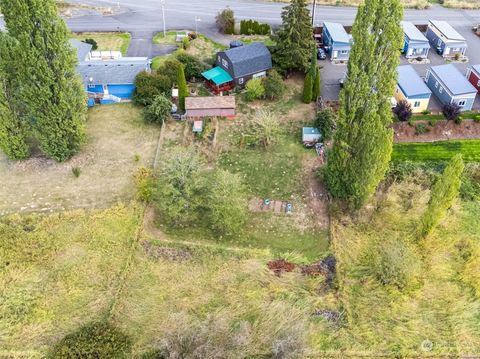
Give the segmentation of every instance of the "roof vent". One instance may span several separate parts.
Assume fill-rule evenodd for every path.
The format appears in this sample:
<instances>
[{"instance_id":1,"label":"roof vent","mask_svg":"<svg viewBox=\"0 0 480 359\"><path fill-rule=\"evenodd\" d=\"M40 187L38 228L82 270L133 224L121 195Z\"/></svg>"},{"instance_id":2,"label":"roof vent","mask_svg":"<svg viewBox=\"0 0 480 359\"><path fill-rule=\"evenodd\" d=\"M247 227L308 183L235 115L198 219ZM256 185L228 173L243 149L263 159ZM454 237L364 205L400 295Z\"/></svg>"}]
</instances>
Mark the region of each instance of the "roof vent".
<instances>
[{"instance_id":1,"label":"roof vent","mask_svg":"<svg viewBox=\"0 0 480 359\"><path fill-rule=\"evenodd\" d=\"M234 40L230 42L230 47L231 49L243 46L244 45L243 42L242 42L238 40Z\"/></svg>"}]
</instances>

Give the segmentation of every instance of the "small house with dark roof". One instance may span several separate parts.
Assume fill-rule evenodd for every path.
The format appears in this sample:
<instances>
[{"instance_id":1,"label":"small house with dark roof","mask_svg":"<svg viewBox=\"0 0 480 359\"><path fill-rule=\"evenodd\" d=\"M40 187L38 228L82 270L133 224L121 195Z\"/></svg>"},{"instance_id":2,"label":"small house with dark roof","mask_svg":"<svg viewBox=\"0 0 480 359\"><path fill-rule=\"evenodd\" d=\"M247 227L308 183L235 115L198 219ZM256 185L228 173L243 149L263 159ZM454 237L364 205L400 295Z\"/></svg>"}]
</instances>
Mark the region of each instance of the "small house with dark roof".
<instances>
[{"instance_id":1,"label":"small house with dark roof","mask_svg":"<svg viewBox=\"0 0 480 359\"><path fill-rule=\"evenodd\" d=\"M444 21L430 20L426 34L426 36L432 46L436 49L437 53L445 58L452 58L456 56L464 56L467 48L467 43L464 37L457 32L450 24Z\"/></svg>"},{"instance_id":2,"label":"small house with dark roof","mask_svg":"<svg viewBox=\"0 0 480 359\"><path fill-rule=\"evenodd\" d=\"M397 67L398 75L398 80L395 92L395 98L397 102L404 101L408 102L410 105L413 113L420 113L428 109L428 107L432 92L410 64Z\"/></svg>"},{"instance_id":3,"label":"small house with dark roof","mask_svg":"<svg viewBox=\"0 0 480 359\"><path fill-rule=\"evenodd\" d=\"M468 81L476 88L478 93L480 93L480 65L473 65L468 69L467 76Z\"/></svg>"},{"instance_id":4,"label":"small house with dark roof","mask_svg":"<svg viewBox=\"0 0 480 359\"><path fill-rule=\"evenodd\" d=\"M322 35L324 47L329 54L332 61L347 61L349 57L350 52L352 43L352 38L346 31L342 24L330 22L325 22L324 25Z\"/></svg>"},{"instance_id":5,"label":"small house with dark roof","mask_svg":"<svg viewBox=\"0 0 480 359\"><path fill-rule=\"evenodd\" d=\"M145 71L150 72L151 64L150 60L146 57L122 57L120 52L114 51L91 52L92 46L77 40L71 40L70 44L76 49L78 61L77 70L84 84L86 91L90 99L95 99L101 103L110 103L132 98L135 87L134 82L136 77L140 72Z\"/></svg>"},{"instance_id":6,"label":"small house with dark roof","mask_svg":"<svg viewBox=\"0 0 480 359\"><path fill-rule=\"evenodd\" d=\"M263 43L254 43L250 44L234 47L224 51L218 52L216 56L216 67L202 74L207 81L207 86L214 92L218 94L224 91L228 91L232 90L236 87L244 87L247 82L253 78L265 77L268 70L272 68L272 60L270 52Z\"/></svg>"},{"instance_id":7,"label":"small house with dark roof","mask_svg":"<svg viewBox=\"0 0 480 359\"><path fill-rule=\"evenodd\" d=\"M419 57L423 58L427 58L430 47L429 41L424 35L412 22L402 21L401 24L403 28L404 34L404 45L403 52L406 58L415 58Z\"/></svg>"},{"instance_id":8,"label":"small house with dark roof","mask_svg":"<svg viewBox=\"0 0 480 359\"><path fill-rule=\"evenodd\" d=\"M428 70L425 79L427 85L441 102L444 105L455 103L460 107L462 111L469 111L472 109L476 96L477 90L453 64L448 64L446 65L435 66Z\"/></svg>"}]
</instances>

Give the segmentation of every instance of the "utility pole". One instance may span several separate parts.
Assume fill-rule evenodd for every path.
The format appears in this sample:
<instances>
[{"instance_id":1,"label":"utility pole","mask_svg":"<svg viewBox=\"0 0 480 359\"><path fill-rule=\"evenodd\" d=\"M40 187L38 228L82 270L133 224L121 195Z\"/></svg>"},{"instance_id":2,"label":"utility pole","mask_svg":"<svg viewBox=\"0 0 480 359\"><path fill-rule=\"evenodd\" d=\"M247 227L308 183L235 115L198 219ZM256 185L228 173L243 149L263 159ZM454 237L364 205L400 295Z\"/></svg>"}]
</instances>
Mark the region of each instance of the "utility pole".
<instances>
[{"instance_id":1,"label":"utility pole","mask_svg":"<svg viewBox=\"0 0 480 359\"><path fill-rule=\"evenodd\" d=\"M165 14L165 0L161 0L162 13L163 21L163 26L164 38L166 38L166 31Z\"/></svg>"},{"instance_id":2,"label":"utility pole","mask_svg":"<svg viewBox=\"0 0 480 359\"><path fill-rule=\"evenodd\" d=\"M312 13L312 27L314 27L314 24L316 12L316 0L313 0Z\"/></svg>"},{"instance_id":3,"label":"utility pole","mask_svg":"<svg viewBox=\"0 0 480 359\"><path fill-rule=\"evenodd\" d=\"M197 35L198 33L198 22L202 20L199 18L197 17L199 16L195 16L195 31Z\"/></svg>"}]
</instances>

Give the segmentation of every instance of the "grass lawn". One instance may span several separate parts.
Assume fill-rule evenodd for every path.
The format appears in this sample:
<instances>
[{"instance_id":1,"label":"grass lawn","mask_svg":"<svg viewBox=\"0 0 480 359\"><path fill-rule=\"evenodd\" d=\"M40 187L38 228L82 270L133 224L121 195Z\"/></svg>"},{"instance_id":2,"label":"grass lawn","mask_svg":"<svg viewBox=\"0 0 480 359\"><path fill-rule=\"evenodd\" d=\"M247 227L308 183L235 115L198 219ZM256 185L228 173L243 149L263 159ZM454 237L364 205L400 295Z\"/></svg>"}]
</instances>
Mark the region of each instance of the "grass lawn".
<instances>
[{"instance_id":1,"label":"grass lawn","mask_svg":"<svg viewBox=\"0 0 480 359\"><path fill-rule=\"evenodd\" d=\"M110 50L115 51L121 51L123 55L126 55L131 39L130 33L110 32L84 32L82 33L72 33L70 37L79 40L84 40L88 38L92 38L97 41L98 47L97 51L106 51Z\"/></svg>"},{"instance_id":2,"label":"grass lawn","mask_svg":"<svg viewBox=\"0 0 480 359\"><path fill-rule=\"evenodd\" d=\"M168 31L165 38L163 31L155 34L153 38L153 43L156 44L164 44L173 45L178 44L176 41L176 37L177 31ZM183 31L178 31L181 32Z\"/></svg>"},{"instance_id":3,"label":"grass lawn","mask_svg":"<svg viewBox=\"0 0 480 359\"><path fill-rule=\"evenodd\" d=\"M437 115L429 114L421 114L417 115L414 115L410 118L414 121L431 121L433 122L442 120L446 120L445 116L442 114ZM461 114L462 118L465 119L474 119L474 117L479 115L479 113L470 111L466 111Z\"/></svg>"},{"instance_id":4,"label":"grass lawn","mask_svg":"<svg viewBox=\"0 0 480 359\"><path fill-rule=\"evenodd\" d=\"M400 143L394 144L394 149L392 157L393 160L427 161L447 160L457 153L462 153L464 160L469 161L480 161L480 140L451 140L449 141L414 143Z\"/></svg>"},{"instance_id":5,"label":"grass lawn","mask_svg":"<svg viewBox=\"0 0 480 359\"><path fill-rule=\"evenodd\" d=\"M96 106L88 111L87 134L87 142L81 152L64 163L58 163L37 155L28 160L19 162L9 161L0 153L0 216L9 213L35 211L47 212L75 208L106 207L120 200L128 200L134 196L134 187L131 175L138 166L150 164L154 157L159 131L157 126L144 124L140 109L130 104ZM78 167L82 173L76 179L72 173L72 167ZM140 160L136 162L135 155L140 155Z\"/></svg>"},{"instance_id":6,"label":"grass lawn","mask_svg":"<svg viewBox=\"0 0 480 359\"><path fill-rule=\"evenodd\" d=\"M233 39L242 41L243 43L248 44L255 42L262 42L267 46L274 46L275 44L276 43L272 40L270 36L266 35L236 35L232 36Z\"/></svg>"}]
</instances>

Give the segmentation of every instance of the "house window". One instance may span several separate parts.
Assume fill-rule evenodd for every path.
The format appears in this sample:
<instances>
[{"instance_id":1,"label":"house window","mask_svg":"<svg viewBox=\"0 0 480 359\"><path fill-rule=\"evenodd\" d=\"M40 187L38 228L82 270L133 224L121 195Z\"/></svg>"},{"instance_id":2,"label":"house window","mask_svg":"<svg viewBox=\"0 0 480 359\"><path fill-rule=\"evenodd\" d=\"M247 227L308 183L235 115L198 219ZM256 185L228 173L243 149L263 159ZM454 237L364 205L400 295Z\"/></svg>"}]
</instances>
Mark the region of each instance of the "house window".
<instances>
[{"instance_id":1,"label":"house window","mask_svg":"<svg viewBox=\"0 0 480 359\"><path fill-rule=\"evenodd\" d=\"M435 89L436 87L437 89L439 84L437 80L435 83Z\"/></svg>"},{"instance_id":2,"label":"house window","mask_svg":"<svg viewBox=\"0 0 480 359\"><path fill-rule=\"evenodd\" d=\"M218 63L219 62L221 61L221 57L219 55L217 58Z\"/></svg>"},{"instance_id":3,"label":"house window","mask_svg":"<svg viewBox=\"0 0 480 359\"><path fill-rule=\"evenodd\" d=\"M466 100L460 100L459 102L458 100L458 104L460 107L464 107L466 104Z\"/></svg>"},{"instance_id":4,"label":"house window","mask_svg":"<svg viewBox=\"0 0 480 359\"><path fill-rule=\"evenodd\" d=\"M88 88L95 88L95 84L91 83L88 85Z\"/></svg>"},{"instance_id":5,"label":"house window","mask_svg":"<svg viewBox=\"0 0 480 359\"><path fill-rule=\"evenodd\" d=\"M240 85L244 83L244 78L242 78L244 77L240 78L239 77L238 82Z\"/></svg>"},{"instance_id":6,"label":"house window","mask_svg":"<svg viewBox=\"0 0 480 359\"><path fill-rule=\"evenodd\" d=\"M480 87L480 80L478 80L477 85L477 87Z\"/></svg>"},{"instance_id":7,"label":"house window","mask_svg":"<svg viewBox=\"0 0 480 359\"><path fill-rule=\"evenodd\" d=\"M348 50L342 50L341 49L340 54L346 55L348 52Z\"/></svg>"},{"instance_id":8,"label":"house window","mask_svg":"<svg viewBox=\"0 0 480 359\"><path fill-rule=\"evenodd\" d=\"M257 73L252 76L252 78L255 78L253 79L257 78L266 77L266 71L262 71L262 72Z\"/></svg>"},{"instance_id":9,"label":"house window","mask_svg":"<svg viewBox=\"0 0 480 359\"><path fill-rule=\"evenodd\" d=\"M440 94L443 93L443 87L441 87L440 86L439 91Z\"/></svg>"},{"instance_id":10,"label":"house window","mask_svg":"<svg viewBox=\"0 0 480 359\"><path fill-rule=\"evenodd\" d=\"M228 61L226 59L222 59L222 64L227 70L228 68Z\"/></svg>"},{"instance_id":11,"label":"house window","mask_svg":"<svg viewBox=\"0 0 480 359\"><path fill-rule=\"evenodd\" d=\"M414 103L414 107L420 107L421 104L420 101L415 101Z\"/></svg>"}]
</instances>

